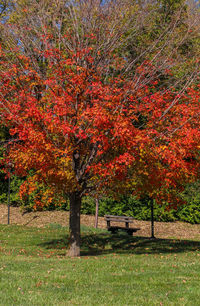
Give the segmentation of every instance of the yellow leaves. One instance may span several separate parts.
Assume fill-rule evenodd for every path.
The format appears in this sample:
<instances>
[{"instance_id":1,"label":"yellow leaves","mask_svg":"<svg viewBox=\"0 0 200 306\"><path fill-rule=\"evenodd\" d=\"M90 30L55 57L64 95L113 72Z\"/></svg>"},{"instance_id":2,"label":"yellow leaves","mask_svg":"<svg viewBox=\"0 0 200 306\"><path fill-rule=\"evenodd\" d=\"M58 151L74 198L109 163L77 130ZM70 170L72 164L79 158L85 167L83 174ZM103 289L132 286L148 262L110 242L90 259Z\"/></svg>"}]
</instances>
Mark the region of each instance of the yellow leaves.
<instances>
[{"instance_id":1,"label":"yellow leaves","mask_svg":"<svg viewBox=\"0 0 200 306\"><path fill-rule=\"evenodd\" d=\"M38 85L38 83L34 82L30 84L30 87L33 88L33 87Z\"/></svg>"},{"instance_id":2,"label":"yellow leaves","mask_svg":"<svg viewBox=\"0 0 200 306\"><path fill-rule=\"evenodd\" d=\"M164 145L159 147L163 150L164 150L168 147L165 145Z\"/></svg>"},{"instance_id":3,"label":"yellow leaves","mask_svg":"<svg viewBox=\"0 0 200 306\"><path fill-rule=\"evenodd\" d=\"M167 146L165 145L161 145L160 147L159 145L158 151L161 152L165 151L167 148Z\"/></svg>"},{"instance_id":4,"label":"yellow leaves","mask_svg":"<svg viewBox=\"0 0 200 306\"><path fill-rule=\"evenodd\" d=\"M50 143L46 143L45 146L46 150L48 151L52 150L52 145Z\"/></svg>"}]
</instances>

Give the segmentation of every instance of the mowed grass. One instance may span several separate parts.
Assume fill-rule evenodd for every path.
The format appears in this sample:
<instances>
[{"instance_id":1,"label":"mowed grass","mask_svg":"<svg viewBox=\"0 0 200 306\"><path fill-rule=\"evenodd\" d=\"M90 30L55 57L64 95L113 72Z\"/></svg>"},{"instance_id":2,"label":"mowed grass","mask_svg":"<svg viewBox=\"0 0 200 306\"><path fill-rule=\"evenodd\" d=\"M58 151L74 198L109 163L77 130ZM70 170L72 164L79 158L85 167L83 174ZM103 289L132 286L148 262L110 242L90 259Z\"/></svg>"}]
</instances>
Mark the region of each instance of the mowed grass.
<instances>
[{"instance_id":1,"label":"mowed grass","mask_svg":"<svg viewBox=\"0 0 200 306\"><path fill-rule=\"evenodd\" d=\"M200 241L183 241L175 239L159 239L153 240L143 237L129 236L125 233L120 233L113 236L105 231L82 227L82 242L81 257L73 259L66 257L68 241L68 233L67 229L56 224L52 224L45 228L33 228L22 226L12 226L0 225L0 305L112 305L200 305Z\"/></svg>"}]
</instances>

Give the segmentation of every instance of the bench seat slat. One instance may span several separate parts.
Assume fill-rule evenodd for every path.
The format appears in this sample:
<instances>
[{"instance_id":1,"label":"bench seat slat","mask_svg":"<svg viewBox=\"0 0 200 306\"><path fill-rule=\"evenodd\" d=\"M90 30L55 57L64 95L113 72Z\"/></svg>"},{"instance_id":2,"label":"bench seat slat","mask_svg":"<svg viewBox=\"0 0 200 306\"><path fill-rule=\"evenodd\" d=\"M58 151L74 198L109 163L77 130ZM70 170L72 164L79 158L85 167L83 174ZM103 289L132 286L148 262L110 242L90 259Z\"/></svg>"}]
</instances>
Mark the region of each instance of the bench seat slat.
<instances>
[{"instance_id":1,"label":"bench seat slat","mask_svg":"<svg viewBox=\"0 0 200 306\"><path fill-rule=\"evenodd\" d=\"M111 226L107 229L111 231L114 230L119 230L117 229L122 230L135 232L141 229L139 228L126 228L118 226Z\"/></svg>"}]
</instances>

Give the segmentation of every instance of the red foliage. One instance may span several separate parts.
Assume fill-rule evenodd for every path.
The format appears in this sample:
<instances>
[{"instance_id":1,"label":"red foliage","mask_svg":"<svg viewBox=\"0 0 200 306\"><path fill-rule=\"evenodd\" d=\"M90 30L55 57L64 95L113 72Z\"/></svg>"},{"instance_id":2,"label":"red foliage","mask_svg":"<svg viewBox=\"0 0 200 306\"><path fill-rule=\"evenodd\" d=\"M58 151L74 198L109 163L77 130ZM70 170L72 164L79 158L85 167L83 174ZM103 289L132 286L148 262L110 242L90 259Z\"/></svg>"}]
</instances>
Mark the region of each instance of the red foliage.
<instances>
[{"instance_id":1,"label":"red foliage","mask_svg":"<svg viewBox=\"0 0 200 306\"><path fill-rule=\"evenodd\" d=\"M198 173L200 131L199 130L199 86L189 87L184 94L179 95L173 90L155 90L158 80L154 80L147 85L143 85L135 92L133 82L121 76L103 79L101 70L92 66L93 60L89 50L81 50L77 54L67 55L57 49L51 49L42 54L38 50L38 55L41 59L45 59L45 72L42 76L35 70L30 58L18 53L14 64L9 62L1 50L0 72L1 116L3 123L10 127L10 134L17 140L10 145L9 155L5 160L12 160L17 174L25 176L30 169L34 169L37 179L67 193L78 191L82 194L93 188L100 188L105 187L123 190L132 188L140 193L147 193L151 196L161 199L173 196L175 188L181 189L185 182L193 179ZM136 73L142 78L150 68L148 62L138 67ZM83 57L92 65L79 66L77 58Z\"/></svg>"}]
</instances>

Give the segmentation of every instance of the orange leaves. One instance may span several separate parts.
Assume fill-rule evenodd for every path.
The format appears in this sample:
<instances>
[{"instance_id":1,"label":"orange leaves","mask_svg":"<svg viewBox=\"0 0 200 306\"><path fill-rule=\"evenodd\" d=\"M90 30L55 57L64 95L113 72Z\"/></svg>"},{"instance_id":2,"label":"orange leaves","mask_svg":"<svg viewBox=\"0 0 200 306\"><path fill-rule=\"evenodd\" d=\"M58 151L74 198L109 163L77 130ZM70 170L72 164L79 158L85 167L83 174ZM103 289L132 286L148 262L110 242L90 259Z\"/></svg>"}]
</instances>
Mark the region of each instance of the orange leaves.
<instances>
[{"instance_id":1,"label":"orange leaves","mask_svg":"<svg viewBox=\"0 0 200 306\"><path fill-rule=\"evenodd\" d=\"M160 194L164 197L164 188L176 188L196 173L200 142L199 119L199 91L198 86L190 87L186 93L179 96L175 91L156 86L161 86L159 79L150 82L148 86L142 81L146 74L151 73L154 69L150 62L145 62L136 69L136 74L140 75L141 85L135 91L135 79L126 81L125 76L107 76L106 80L99 68L93 66L93 49L78 50L75 54L66 54L56 48L43 52L38 51L39 59L42 55L47 58L44 75L38 75L29 57L22 56L21 60L10 66L7 62L3 60L4 71L0 71L0 91L3 100L0 108L4 122L10 129L10 133L13 137L18 138L19 142L12 146L9 154L15 165L15 169L18 174L25 175L31 170L37 175L37 180L51 186L52 190L67 193L77 190L84 193L88 187L93 188L106 186L112 188L121 185L127 188L134 188L139 192L146 192L152 195ZM37 199L37 207L46 201L50 203L53 195L43 191ZM21 193L34 193L36 190L33 183L22 186ZM120 62L115 57L115 65L121 66ZM74 154L78 154L78 159L74 161ZM47 42L50 37L43 37ZM97 39L92 36L87 39Z\"/></svg>"}]
</instances>

